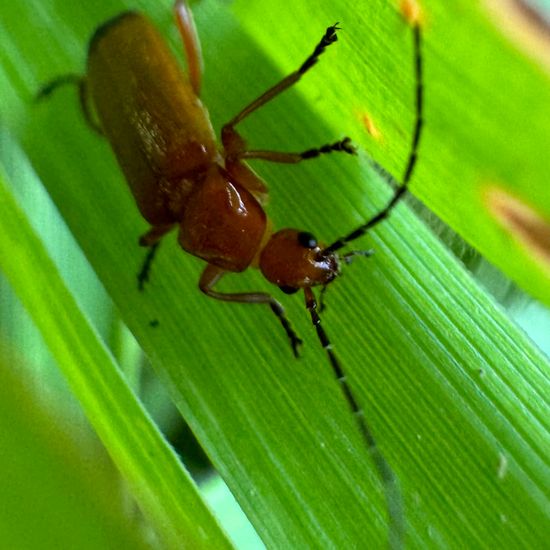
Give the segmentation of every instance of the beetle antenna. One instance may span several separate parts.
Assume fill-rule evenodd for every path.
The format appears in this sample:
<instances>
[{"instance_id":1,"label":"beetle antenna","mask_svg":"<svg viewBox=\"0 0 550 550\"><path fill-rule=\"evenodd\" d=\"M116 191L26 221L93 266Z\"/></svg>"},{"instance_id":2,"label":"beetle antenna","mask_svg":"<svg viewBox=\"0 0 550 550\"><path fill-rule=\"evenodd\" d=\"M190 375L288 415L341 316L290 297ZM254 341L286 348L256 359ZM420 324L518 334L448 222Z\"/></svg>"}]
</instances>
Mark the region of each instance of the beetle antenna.
<instances>
[{"instance_id":1,"label":"beetle antenna","mask_svg":"<svg viewBox=\"0 0 550 550\"><path fill-rule=\"evenodd\" d=\"M350 242L362 236L370 229L386 219L394 208L402 198L407 190L410 182L417 159L417 154L423 123L423 71L421 51L421 44L422 38L420 25L418 20L413 20L412 24L414 48L414 59L416 86L415 99L415 120L412 141L408 159L401 185L394 191L394 195L384 209L349 234L337 240L329 246L323 252L324 257L340 249Z\"/></svg>"},{"instance_id":2,"label":"beetle antenna","mask_svg":"<svg viewBox=\"0 0 550 550\"><path fill-rule=\"evenodd\" d=\"M398 480L390 465L382 453L365 418L364 412L358 403L348 383L347 378L335 354L331 343L321 323L320 317L317 311L317 302L311 288L304 287L306 307L309 312L320 342L326 352L335 377L339 384L343 395L354 417L367 449L373 461L379 477L384 488L389 525L389 548L402 548L405 531L405 519L401 492Z\"/></svg>"}]
</instances>

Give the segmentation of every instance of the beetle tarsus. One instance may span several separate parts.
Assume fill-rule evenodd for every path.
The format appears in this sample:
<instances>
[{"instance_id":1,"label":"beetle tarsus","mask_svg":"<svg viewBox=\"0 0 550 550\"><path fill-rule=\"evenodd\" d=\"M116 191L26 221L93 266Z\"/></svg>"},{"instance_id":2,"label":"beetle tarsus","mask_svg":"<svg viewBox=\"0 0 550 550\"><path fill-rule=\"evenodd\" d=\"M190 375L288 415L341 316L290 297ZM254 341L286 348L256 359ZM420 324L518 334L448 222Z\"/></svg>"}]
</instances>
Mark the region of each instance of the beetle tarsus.
<instances>
[{"instance_id":1,"label":"beetle tarsus","mask_svg":"<svg viewBox=\"0 0 550 550\"><path fill-rule=\"evenodd\" d=\"M336 31L341 30L337 23L329 27L328 27L324 35L321 40L315 48L313 52L299 68L298 73L302 75L317 63L319 56L324 52L326 48L338 40L337 36Z\"/></svg>"},{"instance_id":2,"label":"beetle tarsus","mask_svg":"<svg viewBox=\"0 0 550 550\"><path fill-rule=\"evenodd\" d=\"M300 355L299 350L303 343L302 339L298 337L296 333L293 329L285 314L284 308L282 307L280 303L275 300L273 300L270 304L272 310L279 319L282 325L285 330L290 341L294 356L298 359Z\"/></svg>"},{"instance_id":3,"label":"beetle tarsus","mask_svg":"<svg viewBox=\"0 0 550 550\"><path fill-rule=\"evenodd\" d=\"M333 44L337 39L336 31L340 29L337 22L334 26L328 27L322 39L317 45L312 53L297 70L286 77L278 83L270 88L242 110L222 128L222 141L227 150L227 136L232 136L234 133L234 127L252 113L265 104L273 99L291 86L297 83L307 71L317 63L319 57L329 45Z\"/></svg>"},{"instance_id":4,"label":"beetle tarsus","mask_svg":"<svg viewBox=\"0 0 550 550\"><path fill-rule=\"evenodd\" d=\"M332 144L327 144L322 146L318 148L315 148L305 151L299 155L304 160L318 157L319 155L324 154L335 152L342 152L353 155L357 153L356 149L353 145L350 138L347 137L342 140L336 142Z\"/></svg>"}]
</instances>

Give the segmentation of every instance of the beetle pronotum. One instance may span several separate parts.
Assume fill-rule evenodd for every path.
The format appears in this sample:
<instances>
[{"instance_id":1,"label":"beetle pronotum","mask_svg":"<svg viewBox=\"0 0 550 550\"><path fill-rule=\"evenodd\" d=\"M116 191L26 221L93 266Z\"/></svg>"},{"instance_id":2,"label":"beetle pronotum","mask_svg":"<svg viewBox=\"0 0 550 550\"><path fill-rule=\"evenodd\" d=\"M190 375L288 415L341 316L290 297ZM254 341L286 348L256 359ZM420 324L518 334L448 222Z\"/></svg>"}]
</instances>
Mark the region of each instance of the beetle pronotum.
<instances>
[{"instance_id":1,"label":"beetle pronotum","mask_svg":"<svg viewBox=\"0 0 550 550\"><path fill-rule=\"evenodd\" d=\"M179 67L159 33L144 16L135 12L125 12L101 25L90 40L86 76L66 75L54 80L40 91L38 98L47 96L60 85L71 83L78 85L83 112L90 125L109 140L143 217L151 224L151 229L140 238L140 245L151 247L138 278L141 289L147 280L152 260L161 238L178 224L182 249L208 262L199 282L200 290L212 298L234 302L268 304L279 319L289 339L295 355L301 342L289 323L280 302L266 292L222 293L214 288L226 273L243 271L251 266L258 267L267 280L289 295L303 289L307 310L339 384L385 487L388 512L390 546L397 547L402 544L405 526L400 490L392 469L380 451L322 325L312 287L325 287L341 274L342 264L359 252L337 253L344 247L387 218L407 190L415 165L422 126L423 93L420 25L417 14L405 14L413 30L416 114L410 151L402 181L385 208L350 233L325 247L311 233L294 229L272 232L263 208L268 192L266 185L245 162L252 159L283 163L296 163L332 152L355 153L349 138L298 153L251 150L235 128L240 122L295 83L316 64L319 58L337 39L338 24L327 28L319 43L299 68L257 98L223 126L219 148L206 110L199 98L202 76L200 46L190 10L184 0L175 2L175 12L188 63L188 79ZM93 119L92 110L97 113L99 124Z\"/></svg>"}]
</instances>

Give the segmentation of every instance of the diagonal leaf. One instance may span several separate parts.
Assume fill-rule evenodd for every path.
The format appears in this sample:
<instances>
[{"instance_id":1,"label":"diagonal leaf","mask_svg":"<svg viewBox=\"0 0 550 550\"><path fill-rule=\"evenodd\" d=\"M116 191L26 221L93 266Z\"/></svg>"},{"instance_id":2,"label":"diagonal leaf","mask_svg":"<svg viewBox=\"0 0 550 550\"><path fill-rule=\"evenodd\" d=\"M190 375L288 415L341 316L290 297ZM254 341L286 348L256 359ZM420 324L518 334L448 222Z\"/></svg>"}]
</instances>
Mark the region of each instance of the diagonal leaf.
<instances>
[{"instance_id":1,"label":"diagonal leaf","mask_svg":"<svg viewBox=\"0 0 550 550\"><path fill-rule=\"evenodd\" d=\"M0 202L3 206L0 235L0 265L32 316L75 393L118 467L128 481L137 500L145 514L149 516L168 548L181 548L182 541L191 548L212 547L229 547L228 542L205 506L188 474L183 470L174 453L166 444L127 386L112 359L82 315L64 286L55 268L8 190L0 171Z\"/></svg>"}]
</instances>

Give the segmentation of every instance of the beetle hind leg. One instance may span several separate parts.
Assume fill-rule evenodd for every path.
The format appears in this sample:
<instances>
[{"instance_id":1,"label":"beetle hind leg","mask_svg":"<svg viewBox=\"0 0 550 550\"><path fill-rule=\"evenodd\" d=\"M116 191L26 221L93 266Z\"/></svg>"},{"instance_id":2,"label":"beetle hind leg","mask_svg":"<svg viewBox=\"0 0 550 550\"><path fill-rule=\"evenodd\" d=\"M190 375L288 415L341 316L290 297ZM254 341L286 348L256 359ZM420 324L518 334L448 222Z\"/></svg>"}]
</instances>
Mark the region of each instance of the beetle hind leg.
<instances>
[{"instance_id":1,"label":"beetle hind leg","mask_svg":"<svg viewBox=\"0 0 550 550\"><path fill-rule=\"evenodd\" d=\"M174 10L179 31L182 38L188 64L188 69L190 82L196 95L200 95L203 67L201 49L197 31L194 22L193 17L186 0L177 0L174 5Z\"/></svg>"},{"instance_id":2,"label":"beetle hind leg","mask_svg":"<svg viewBox=\"0 0 550 550\"><path fill-rule=\"evenodd\" d=\"M96 133L103 135L103 131L100 125L93 117L93 109L87 87L86 77L75 74L67 74L58 77L41 87L35 97L35 101L41 101L47 98L61 87L67 85L72 85L77 87L78 91L80 104L82 112L87 123Z\"/></svg>"},{"instance_id":3,"label":"beetle hind leg","mask_svg":"<svg viewBox=\"0 0 550 550\"><path fill-rule=\"evenodd\" d=\"M221 137L226 156L230 161L237 162L243 160L259 159L279 163L297 163L307 159L315 158L319 155L339 151L354 155L355 149L347 137L335 143L327 144L298 153L290 153L270 151L261 151L247 150L245 142L234 127L255 111L273 99L300 80L304 74L318 62L320 56L325 52L326 48L337 41L338 23L327 28L321 39L312 52L298 69L284 78L242 109L239 113L222 127Z\"/></svg>"}]
</instances>

